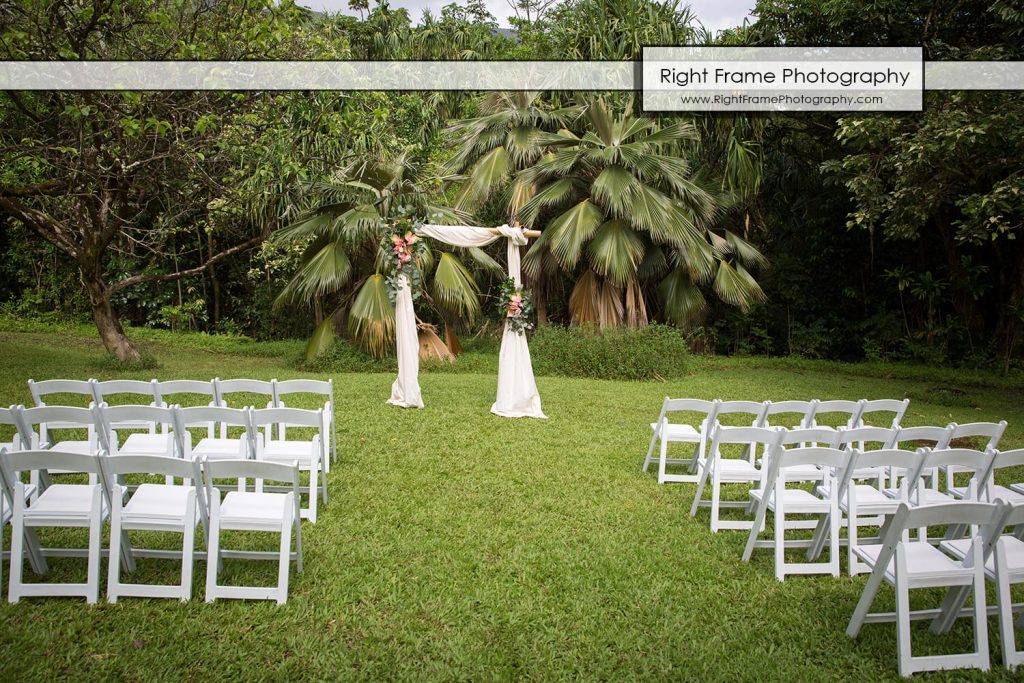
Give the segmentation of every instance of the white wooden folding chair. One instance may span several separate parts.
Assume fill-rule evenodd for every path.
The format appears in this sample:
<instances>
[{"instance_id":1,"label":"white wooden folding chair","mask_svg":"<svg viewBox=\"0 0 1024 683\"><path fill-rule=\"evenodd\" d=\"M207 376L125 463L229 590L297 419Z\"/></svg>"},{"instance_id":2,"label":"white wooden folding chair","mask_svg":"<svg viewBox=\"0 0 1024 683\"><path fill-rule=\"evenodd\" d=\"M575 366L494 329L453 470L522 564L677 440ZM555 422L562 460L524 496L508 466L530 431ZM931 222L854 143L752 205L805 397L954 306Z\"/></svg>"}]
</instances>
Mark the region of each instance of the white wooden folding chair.
<instances>
[{"instance_id":1,"label":"white wooden folding chair","mask_svg":"<svg viewBox=\"0 0 1024 683\"><path fill-rule=\"evenodd\" d=\"M776 427L782 427L788 429L804 429L811 426L815 408L816 401L784 400L786 401L765 401L766 405L761 422L759 426L767 428Z\"/></svg>"},{"instance_id":2,"label":"white wooden folding chair","mask_svg":"<svg viewBox=\"0 0 1024 683\"><path fill-rule=\"evenodd\" d=\"M326 463L328 473L332 461L336 460L337 433L334 410L335 406L333 379L324 380L304 379L292 379L283 381L273 380L274 388L274 407L287 407L286 396L305 393L322 397L324 411L328 419L325 450L329 450L331 454ZM282 433L281 438L285 438Z\"/></svg>"},{"instance_id":3,"label":"white wooden folding chair","mask_svg":"<svg viewBox=\"0 0 1024 683\"><path fill-rule=\"evenodd\" d=\"M761 427L764 420L764 414L769 402L759 402L740 400L732 400L730 401L719 401L715 411L717 423L731 418L727 416L739 416L740 426ZM709 431L707 441L707 445L703 454L698 451L696 462L696 472L698 483L704 474L709 462L709 454L707 446L710 445L711 435ZM752 451L755 445L751 444L742 456L752 458L755 463L758 457L757 453ZM709 425L709 430L713 428L715 421L711 421ZM724 423L723 426L733 426Z\"/></svg>"},{"instance_id":4,"label":"white wooden folding chair","mask_svg":"<svg viewBox=\"0 0 1024 683\"><path fill-rule=\"evenodd\" d=\"M871 426L877 426L893 428L899 427L909 406L909 398L900 400L890 399L879 399L863 400L860 416L854 426L858 427Z\"/></svg>"},{"instance_id":5,"label":"white wooden folding chair","mask_svg":"<svg viewBox=\"0 0 1024 683\"><path fill-rule=\"evenodd\" d=\"M138 380L115 379L115 380L98 381L93 380L94 403L98 405L104 403L111 405L157 405L158 389L158 381L154 379L148 381Z\"/></svg>"},{"instance_id":6,"label":"white wooden folding chair","mask_svg":"<svg viewBox=\"0 0 1024 683\"><path fill-rule=\"evenodd\" d=\"M979 450L995 450L1007 426L1006 420L998 423L986 422L979 422L962 424L952 423L953 430L950 436L949 445L955 445L955 440L979 437L988 440ZM940 468L946 473L946 490L958 488L955 479L958 471L956 467Z\"/></svg>"},{"instance_id":7,"label":"white wooden folding chair","mask_svg":"<svg viewBox=\"0 0 1024 683\"><path fill-rule=\"evenodd\" d=\"M114 496L111 517L111 543L108 566L107 599L113 604L122 596L175 598L185 601L191 599L196 528L201 525L204 538L207 527L207 502L199 462L171 457L143 455L113 455L100 459L110 486L125 475L157 475L165 477L165 483L140 483L125 505L119 496ZM122 554L121 539L130 531L149 531L182 533L182 552L129 547L129 557L150 557L180 559L182 564L180 585L166 585L125 583L120 579L121 563L114 560ZM127 570L135 570L133 560ZM177 479L181 479L182 484L170 483Z\"/></svg>"},{"instance_id":8,"label":"white wooden folding chair","mask_svg":"<svg viewBox=\"0 0 1024 683\"><path fill-rule=\"evenodd\" d=\"M287 464L266 461L206 460L203 465L207 488L207 494L211 506L206 585L206 602L212 602L219 598L256 599L272 599L283 605L287 601L290 563L294 559L297 571L302 572L301 526L299 504L299 472L297 463ZM221 556L278 560L278 581L275 587L262 587L223 585L218 583ZM280 552L238 551L229 554L220 548L221 530L261 531L280 534ZM222 501L220 492L214 485L215 479L252 478L260 482L272 481L290 484L290 490L286 493L263 491L228 491ZM291 551L291 538L293 530L295 535L295 552Z\"/></svg>"},{"instance_id":9,"label":"white wooden folding chair","mask_svg":"<svg viewBox=\"0 0 1024 683\"><path fill-rule=\"evenodd\" d=\"M778 446L784 449L791 449L797 447L805 447L809 444L816 446L820 444L828 448L835 448L838 435L837 430L827 427L812 427L788 429L784 429L782 438ZM812 481L819 482L824 479L825 473L820 467L811 464L794 465L787 469L787 481L793 482L800 481ZM762 467L762 474L761 487L765 484L765 479L768 474L768 467Z\"/></svg>"},{"instance_id":10,"label":"white wooden folding chair","mask_svg":"<svg viewBox=\"0 0 1024 683\"><path fill-rule=\"evenodd\" d=\"M111 493L106 487L97 456L71 452L34 450L5 454L0 464L0 472L13 501L11 560L9 576L9 601L16 604L22 597L41 596L82 596L91 604L97 603L100 587L100 562L102 551L102 525L109 516ZM87 579L85 583L26 583L22 580L27 538L41 561L40 569L45 572L47 568L43 555L45 550L38 546L33 532L40 527L89 528L89 535ZM88 473L94 484L52 484L34 500L26 504L25 487L16 473L23 471L45 471L53 469L63 472ZM77 556L81 551L64 553L52 550L47 554Z\"/></svg>"},{"instance_id":11,"label":"white wooden folding chair","mask_svg":"<svg viewBox=\"0 0 1024 683\"><path fill-rule=\"evenodd\" d=\"M812 401L813 407L812 413L807 423L807 427L831 429L844 428L849 429L855 427L860 420L861 414L866 401L836 400L828 400L820 401ZM835 421L835 425L827 424Z\"/></svg>"},{"instance_id":12,"label":"white wooden folding chair","mask_svg":"<svg viewBox=\"0 0 1024 683\"><path fill-rule=\"evenodd\" d=\"M188 459L200 459L204 457L214 459L252 459L255 454L255 440L249 419L249 410L214 406L201 406L189 407L173 406L172 411L175 432L179 434L184 457ZM193 446L191 435L188 430L191 426L206 429L206 436L202 437ZM232 436L229 430L234 431L238 436Z\"/></svg>"},{"instance_id":13,"label":"white wooden folding chair","mask_svg":"<svg viewBox=\"0 0 1024 683\"><path fill-rule=\"evenodd\" d=\"M905 450L914 450L924 447L929 447L936 450L943 450L948 448L955 425L951 424L943 427L933 426L899 427L896 431L896 435L888 447ZM895 490L898 486L897 480L908 473L892 470L889 474L890 479L889 488ZM937 488L938 482L938 470L932 470L922 473L930 485Z\"/></svg>"},{"instance_id":14,"label":"white wooden folding chair","mask_svg":"<svg viewBox=\"0 0 1024 683\"><path fill-rule=\"evenodd\" d=\"M850 450L856 448L862 452L872 450L892 449L898 430L892 428L869 426L845 428L838 429L835 441L832 445L841 450ZM877 480L877 488L881 489L886 486L889 473L888 468L874 468L862 467L852 474L852 479L857 480L873 479Z\"/></svg>"},{"instance_id":15,"label":"white wooden folding chair","mask_svg":"<svg viewBox=\"0 0 1024 683\"><path fill-rule=\"evenodd\" d=\"M241 407L262 405L269 408L275 406L275 380L268 381L243 378L224 380L215 377L212 381L214 392L214 398L216 405L226 407ZM243 395L241 401L232 400L239 394ZM249 400L255 398L259 400Z\"/></svg>"},{"instance_id":16,"label":"white wooden folding chair","mask_svg":"<svg viewBox=\"0 0 1024 683\"><path fill-rule=\"evenodd\" d=\"M912 509L904 502L883 529L881 544L861 544L856 551L858 557L871 568L872 572L847 628L848 637L856 638L863 624L893 621L897 622L897 644L900 675L907 676L919 671L964 668L988 670L990 666L986 612L983 542L980 528L993 523L1004 515L1002 504L960 502L952 504L926 506ZM911 619L933 619L941 613L941 609L911 611L909 593L911 589L968 586L973 592L974 650L968 653L925 656L913 656L911 644ZM964 526L972 528L970 548L967 560L957 561L927 541L909 541L909 530L934 526ZM892 585L896 593L896 609L894 613L868 613L883 581Z\"/></svg>"},{"instance_id":17,"label":"white wooden folding chair","mask_svg":"<svg viewBox=\"0 0 1024 683\"><path fill-rule=\"evenodd\" d=\"M0 437L0 448L9 451L15 451L30 448L38 448L38 444L27 444L23 447L21 436L18 429L18 422L15 418L15 410L19 406L12 406L8 408L0 408L0 424L9 435L6 437Z\"/></svg>"},{"instance_id":18,"label":"white wooden folding chair","mask_svg":"<svg viewBox=\"0 0 1024 683\"><path fill-rule=\"evenodd\" d=\"M27 408L15 407L11 410L17 423L22 443L37 443L39 448L86 454L94 454L100 446L95 427L95 419L91 408L60 406L44 406ZM63 430L84 431L86 438L80 439L81 434L75 434L72 438L60 439L56 433Z\"/></svg>"},{"instance_id":19,"label":"white wooden folding chair","mask_svg":"<svg viewBox=\"0 0 1024 683\"><path fill-rule=\"evenodd\" d=\"M985 577L996 585L996 601L995 610L999 618L1002 658L1005 668L1014 669L1024 662L1024 653L1016 647L1014 612L1024 612L1024 603L1013 603L1011 586L1024 583L1024 541L1015 536L1003 534L1006 527L1017 528L1024 526L1024 505L1009 503L1002 499L998 499L1005 507L1005 515L982 530ZM951 629L963 609L970 592L966 587L949 591L943 603L941 614L932 622L932 632L943 633ZM972 552L971 539L955 539L941 542L940 548L955 558L962 561ZM1016 623L1016 628L1024 630L1024 615Z\"/></svg>"},{"instance_id":20,"label":"white wooden folding chair","mask_svg":"<svg viewBox=\"0 0 1024 683\"><path fill-rule=\"evenodd\" d=\"M771 454L777 447L783 435L781 430L756 427L724 427L716 423L712 430L711 444L707 464L702 470L691 508L690 515L694 517L700 507L711 507L710 529L713 533L721 529L749 529L752 523L747 520L720 519L720 509L724 507L735 508L748 508L747 500L721 500L722 486L726 484L754 484L760 480L762 475L757 463L756 454L759 448L764 454ZM744 448L739 457L728 457L721 451L728 445ZM706 502L703 498L704 489L710 483L711 489L711 500Z\"/></svg>"},{"instance_id":21,"label":"white wooden folding chair","mask_svg":"<svg viewBox=\"0 0 1024 683\"><path fill-rule=\"evenodd\" d=\"M776 579L783 582L787 574L830 574L838 577L840 570L839 537L839 501L837 481L838 472L845 467L850 455L835 448L815 447L796 448L787 450L780 447L772 453L767 463L768 473L761 487L751 490L749 495L756 505L756 513L743 554L743 561L748 563L756 547L770 547L774 549L775 572ZM830 549L828 562L787 562L785 556L786 548L813 548L813 539L786 539L786 529L800 528L787 521L786 515L814 516L827 524ZM811 465L824 473L822 488L826 497L820 497L805 489L787 487L788 470L798 471ZM774 539L759 541L769 510L774 514Z\"/></svg>"},{"instance_id":22,"label":"white wooden folding chair","mask_svg":"<svg viewBox=\"0 0 1024 683\"><path fill-rule=\"evenodd\" d=\"M928 505L955 503L957 498L947 492L939 491L936 487L926 485L924 479L927 473L943 467L956 467L959 472L971 474L971 478L966 492L962 492L960 498L967 500L978 500L981 476L989 470L995 455L993 451L980 451L962 448L930 449L921 449L923 456L917 471L911 475L911 488L908 502L913 507ZM891 489L887 489L887 493L895 498L899 495Z\"/></svg>"},{"instance_id":23,"label":"white wooden folding chair","mask_svg":"<svg viewBox=\"0 0 1024 683\"><path fill-rule=\"evenodd\" d=\"M707 401L696 399L673 399L665 397L657 422L651 423L652 435L642 471L646 472L654 457L655 444L659 444L659 462L658 483L679 482L695 483L700 479L696 473L697 463L706 456L706 449L710 431L709 426L714 424L719 400ZM692 444L694 448L693 458L668 458L668 447L670 443L679 443ZM669 413L692 413L701 418L692 423L674 422L669 421ZM665 471L669 464L679 465L684 463L690 469L688 474L669 473Z\"/></svg>"},{"instance_id":24,"label":"white wooden folding chair","mask_svg":"<svg viewBox=\"0 0 1024 683\"><path fill-rule=\"evenodd\" d=\"M325 439L327 419L323 410L306 410L294 408L253 409L250 413L251 426L256 433L256 460L284 463L295 463L309 474L308 507L300 508L301 516L315 523L317 518L318 499L322 496L324 504L327 505L327 483L324 466L326 458ZM295 429L290 430L294 438L287 439L283 429L277 431L285 437L274 439L275 426L282 425L315 429L311 439L295 438ZM258 433L262 427L265 433Z\"/></svg>"},{"instance_id":25,"label":"white wooden folding chair","mask_svg":"<svg viewBox=\"0 0 1024 683\"><path fill-rule=\"evenodd\" d=\"M838 487L839 510L842 516L840 525L847 528L847 567L849 575L854 576L868 569L858 558L854 550L862 543L879 543L879 538L860 538L860 527L882 527L886 516L894 515L900 505L909 500L910 477L902 477L898 497L892 498L882 491L882 482L874 476L874 471L898 468L902 471L916 472L923 456L921 452L890 449L859 451L849 443L845 450L851 454L848 463L840 475ZM811 559L816 559L823 549L827 530L823 524L816 528ZM863 429L882 429L867 427L849 431L854 432ZM875 483L860 483L864 479Z\"/></svg>"},{"instance_id":26,"label":"white wooden folding chair","mask_svg":"<svg viewBox=\"0 0 1024 683\"><path fill-rule=\"evenodd\" d=\"M124 454L172 457L181 457L184 448L179 442L180 435L173 429L174 417L171 408L148 405L129 405L109 406L101 404L93 409L101 445L110 455Z\"/></svg>"}]
</instances>

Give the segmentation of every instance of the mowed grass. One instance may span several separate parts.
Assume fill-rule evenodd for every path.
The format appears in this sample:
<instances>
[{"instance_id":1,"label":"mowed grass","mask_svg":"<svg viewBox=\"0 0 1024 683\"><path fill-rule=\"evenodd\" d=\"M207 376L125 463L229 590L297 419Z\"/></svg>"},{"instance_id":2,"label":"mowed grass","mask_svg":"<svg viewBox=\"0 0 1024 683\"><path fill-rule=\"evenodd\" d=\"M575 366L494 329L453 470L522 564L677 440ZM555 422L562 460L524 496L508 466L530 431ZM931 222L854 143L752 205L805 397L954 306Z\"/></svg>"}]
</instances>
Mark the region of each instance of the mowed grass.
<instances>
[{"instance_id":1,"label":"mowed grass","mask_svg":"<svg viewBox=\"0 0 1024 683\"><path fill-rule=\"evenodd\" d=\"M489 414L496 377L482 374L425 373L420 377L427 408L406 411L386 405L392 374L335 374L339 457L330 474L330 500L316 525L303 524L306 571L293 575L288 605L227 601L203 604L204 562L198 562L192 603L134 598L91 607L76 599L34 599L0 606L0 676L4 680L71 678L93 680L221 679L476 680L630 679L799 681L898 680L894 625L866 625L856 641L843 633L867 578L795 577L776 583L769 551L758 552L750 565L740 561L744 532L709 533L706 511L689 518L693 485L658 485L653 475L639 472L653 421L664 395L753 400L913 396L907 425L1007 419L1006 448L1024 446L1024 394L1011 384L951 386L961 407L926 401L933 387L919 380L870 377L859 366L804 367L783 362L721 359L700 362L693 373L679 381L636 383L539 377L547 421L502 419ZM0 332L0 404L28 403L26 378L111 378L93 338L82 335ZM161 368L123 375L138 378L299 377L283 359L154 346ZM963 619L948 637L931 636L924 621L914 626L917 653L970 648L970 623ZM996 644L992 646L994 672L953 672L922 676L928 680L1016 680L1000 668ZM228 562L228 576L249 581L274 581L274 564ZM175 581L178 569L174 563L152 561L140 564L139 581ZM84 560L54 561L54 577L83 580ZM883 588L875 609L892 609L893 592ZM927 592L914 602L935 605L942 594ZM82 534L49 537L84 541ZM994 617L990 637L999 640Z\"/></svg>"}]
</instances>

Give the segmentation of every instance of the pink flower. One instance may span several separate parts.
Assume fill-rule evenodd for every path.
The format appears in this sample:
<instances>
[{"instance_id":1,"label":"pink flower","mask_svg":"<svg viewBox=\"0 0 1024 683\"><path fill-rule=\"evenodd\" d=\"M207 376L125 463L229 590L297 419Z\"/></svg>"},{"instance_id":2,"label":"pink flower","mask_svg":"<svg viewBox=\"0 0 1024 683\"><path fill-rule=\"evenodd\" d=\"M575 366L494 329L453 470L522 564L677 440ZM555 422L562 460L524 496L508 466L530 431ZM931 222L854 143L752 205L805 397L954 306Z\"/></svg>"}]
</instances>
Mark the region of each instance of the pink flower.
<instances>
[{"instance_id":1,"label":"pink flower","mask_svg":"<svg viewBox=\"0 0 1024 683\"><path fill-rule=\"evenodd\" d=\"M399 257L401 263L407 263L407 262L411 261L411 255L407 253L402 253Z\"/></svg>"},{"instance_id":2,"label":"pink flower","mask_svg":"<svg viewBox=\"0 0 1024 683\"><path fill-rule=\"evenodd\" d=\"M402 243L402 239L400 236L396 235L393 234L391 237L391 241L396 245L400 245Z\"/></svg>"},{"instance_id":3,"label":"pink flower","mask_svg":"<svg viewBox=\"0 0 1024 683\"><path fill-rule=\"evenodd\" d=\"M518 294L514 294L510 296L510 302L513 304L517 304L521 303L522 299L521 295Z\"/></svg>"},{"instance_id":4,"label":"pink flower","mask_svg":"<svg viewBox=\"0 0 1024 683\"><path fill-rule=\"evenodd\" d=\"M411 232L407 232L405 236L405 242L410 245L414 243L418 239L416 235Z\"/></svg>"}]
</instances>

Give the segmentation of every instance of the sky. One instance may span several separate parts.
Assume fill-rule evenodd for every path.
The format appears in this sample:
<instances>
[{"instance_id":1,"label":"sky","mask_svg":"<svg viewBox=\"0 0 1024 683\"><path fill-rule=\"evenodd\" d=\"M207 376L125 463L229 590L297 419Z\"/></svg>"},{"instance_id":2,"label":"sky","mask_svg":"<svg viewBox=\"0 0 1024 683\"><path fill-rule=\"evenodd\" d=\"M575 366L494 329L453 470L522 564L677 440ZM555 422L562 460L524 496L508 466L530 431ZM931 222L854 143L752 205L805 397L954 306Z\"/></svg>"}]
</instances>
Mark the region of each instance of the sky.
<instances>
[{"instance_id":1,"label":"sky","mask_svg":"<svg viewBox=\"0 0 1024 683\"><path fill-rule=\"evenodd\" d=\"M710 30L715 31L740 25L757 0L690 0L684 4L688 4L701 23ZM394 7L404 7L409 9L412 20L417 21L424 8L429 8L436 16L444 5L448 4L453 0L391 0L390 5ZM297 0L298 3L319 11L339 11L356 14L348 11L348 0ZM497 19L500 26L508 26L508 17L513 14L506 0L485 0L489 10Z\"/></svg>"}]
</instances>

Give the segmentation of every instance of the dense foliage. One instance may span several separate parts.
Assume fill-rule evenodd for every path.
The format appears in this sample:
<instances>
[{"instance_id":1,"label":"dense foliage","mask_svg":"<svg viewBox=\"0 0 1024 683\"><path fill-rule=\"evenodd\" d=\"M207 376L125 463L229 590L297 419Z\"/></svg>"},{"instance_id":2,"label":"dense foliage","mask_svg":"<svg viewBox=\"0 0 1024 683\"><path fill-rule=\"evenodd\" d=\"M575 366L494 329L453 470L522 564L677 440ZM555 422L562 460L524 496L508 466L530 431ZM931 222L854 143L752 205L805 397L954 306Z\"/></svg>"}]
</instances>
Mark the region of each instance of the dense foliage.
<instances>
[{"instance_id":1,"label":"dense foliage","mask_svg":"<svg viewBox=\"0 0 1024 683\"><path fill-rule=\"evenodd\" d=\"M393 333L385 281L390 273L377 252L382 223L410 210L435 222L521 223L544 230L523 260L542 339L548 324L638 328L652 321L681 326L693 350L1003 367L1019 359L1024 335L1024 96L1017 92L929 93L922 114L644 117L628 94L556 93L3 93L0 97L0 306L18 316L92 317L108 350L129 360L138 353L121 324L238 333L264 339L313 336L312 353L328 348L335 333L385 356ZM357 16L318 16L288 1L100 0L88 6L48 1L0 4L0 58L7 59L562 59L632 59L643 44L923 45L929 59L1020 59L1024 17L1014 3L988 0L760 0L750 24L710 37L678 0L518 1L513 33L500 30L482 2L454 4L417 18L385 2L351 2ZM424 296L416 311L458 351L458 337L496 319L504 248L452 249L433 244L424 259Z\"/></svg>"}]
</instances>

